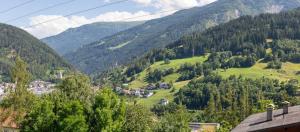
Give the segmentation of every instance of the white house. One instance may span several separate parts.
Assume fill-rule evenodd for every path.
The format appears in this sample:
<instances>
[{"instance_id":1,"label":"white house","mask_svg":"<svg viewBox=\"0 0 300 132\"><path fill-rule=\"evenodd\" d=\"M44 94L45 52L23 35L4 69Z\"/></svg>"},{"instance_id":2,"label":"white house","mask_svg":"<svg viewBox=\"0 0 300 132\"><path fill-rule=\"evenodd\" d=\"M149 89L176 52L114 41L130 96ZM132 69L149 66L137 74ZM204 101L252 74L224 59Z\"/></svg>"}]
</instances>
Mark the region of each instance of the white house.
<instances>
[{"instance_id":1,"label":"white house","mask_svg":"<svg viewBox=\"0 0 300 132\"><path fill-rule=\"evenodd\" d=\"M166 99L161 99L160 102L161 105L165 105L169 104L169 101Z\"/></svg>"},{"instance_id":2,"label":"white house","mask_svg":"<svg viewBox=\"0 0 300 132\"><path fill-rule=\"evenodd\" d=\"M145 94L144 95L145 98L149 98L149 97L153 96L154 93L152 92L147 92L149 93Z\"/></svg>"},{"instance_id":3,"label":"white house","mask_svg":"<svg viewBox=\"0 0 300 132\"><path fill-rule=\"evenodd\" d=\"M132 95L140 97L141 95L141 93L139 89L135 89L137 90L133 90L131 91Z\"/></svg>"}]
</instances>

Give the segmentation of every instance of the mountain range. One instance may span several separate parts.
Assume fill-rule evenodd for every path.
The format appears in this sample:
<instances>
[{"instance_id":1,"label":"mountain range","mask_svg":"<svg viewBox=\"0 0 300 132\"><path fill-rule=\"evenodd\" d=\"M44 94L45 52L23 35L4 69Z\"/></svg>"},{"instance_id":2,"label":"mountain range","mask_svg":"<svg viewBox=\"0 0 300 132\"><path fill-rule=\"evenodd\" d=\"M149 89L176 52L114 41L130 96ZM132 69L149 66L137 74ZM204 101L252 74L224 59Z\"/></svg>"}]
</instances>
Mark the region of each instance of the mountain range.
<instances>
[{"instance_id":1,"label":"mountain range","mask_svg":"<svg viewBox=\"0 0 300 132\"><path fill-rule=\"evenodd\" d=\"M64 57L77 68L86 73L91 74L101 72L113 67L114 65L123 64L128 64L134 59L142 55L151 49L164 47L169 44L176 41L183 36L198 31L202 31L206 29L245 15L256 15L262 13L276 13L281 11L295 8L300 6L300 0L217 0L219 1L203 6L179 11L169 16L153 20L148 21L142 24L118 33L114 35L106 37L83 47L74 52L65 55Z\"/></svg>"},{"instance_id":2,"label":"mountain range","mask_svg":"<svg viewBox=\"0 0 300 132\"><path fill-rule=\"evenodd\" d=\"M87 44L91 43L108 36L112 35L121 31L125 30L143 23L142 21L140 22L100 22L84 25L76 28L72 28L65 31L57 35L49 37L42 39L43 42L47 43L50 47L54 49L61 55L63 55L76 50L81 47Z\"/></svg>"}]
</instances>

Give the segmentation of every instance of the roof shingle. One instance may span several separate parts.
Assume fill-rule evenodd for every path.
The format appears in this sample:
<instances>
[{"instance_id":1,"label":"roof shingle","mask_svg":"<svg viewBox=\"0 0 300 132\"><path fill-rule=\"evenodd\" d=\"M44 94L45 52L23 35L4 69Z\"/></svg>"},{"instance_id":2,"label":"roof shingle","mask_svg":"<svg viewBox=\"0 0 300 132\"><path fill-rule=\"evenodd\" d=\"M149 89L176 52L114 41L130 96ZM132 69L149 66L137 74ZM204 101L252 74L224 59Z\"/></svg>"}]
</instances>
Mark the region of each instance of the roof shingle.
<instances>
[{"instance_id":1,"label":"roof shingle","mask_svg":"<svg viewBox=\"0 0 300 132\"><path fill-rule=\"evenodd\" d=\"M300 124L300 105L298 106L289 107L289 113L283 115L283 111L282 109L274 110L273 113L273 120L271 121L267 121L266 115L267 113L266 112L262 113L254 114L248 117L243 121L236 127L231 131L234 132L243 132L262 131L268 129L279 127L297 125L295 124Z\"/></svg>"}]
</instances>

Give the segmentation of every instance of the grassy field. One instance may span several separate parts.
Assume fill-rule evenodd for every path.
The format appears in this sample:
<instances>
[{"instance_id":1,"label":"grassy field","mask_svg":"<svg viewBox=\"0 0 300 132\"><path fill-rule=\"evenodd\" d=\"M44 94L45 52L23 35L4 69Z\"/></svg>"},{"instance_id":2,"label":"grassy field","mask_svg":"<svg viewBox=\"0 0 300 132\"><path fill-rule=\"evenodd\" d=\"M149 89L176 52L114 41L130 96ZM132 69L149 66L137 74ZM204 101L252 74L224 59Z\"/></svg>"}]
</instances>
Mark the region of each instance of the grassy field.
<instances>
[{"instance_id":1,"label":"grassy field","mask_svg":"<svg viewBox=\"0 0 300 132\"><path fill-rule=\"evenodd\" d=\"M300 64L296 64L287 62L288 63L283 63L282 68L278 70L274 69L266 69L267 64L265 63L258 63L253 66L249 68L231 68L225 71L222 69L223 70L218 70L217 73L224 77L228 77L231 75L241 75L248 78L258 78L265 77L273 79L277 79L281 81L286 81L292 79L296 79L300 81L300 75L296 75L296 73L300 71Z\"/></svg>"},{"instance_id":2,"label":"grassy field","mask_svg":"<svg viewBox=\"0 0 300 132\"><path fill-rule=\"evenodd\" d=\"M181 88L189 83L189 81L181 81L183 82L178 82L174 83L174 85L175 91L172 91L172 89L164 90L166 89L156 90L156 91L154 95L148 98L139 98L137 99L137 103L143 105L147 108L151 108L153 105L158 104L160 100L164 98L170 100L168 101L173 101L174 99L174 94L178 92L180 88Z\"/></svg>"},{"instance_id":3,"label":"grassy field","mask_svg":"<svg viewBox=\"0 0 300 132\"><path fill-rule=\"evenodd\" d=\"M169 64L164 64L164 62L162 61L157 62L152 65L148 68L146 69L142 72L138 74L136 80L135 80L130 83L129 84L129 88L135 89L136 88L142 87L147 85L147 83L145 80L146 77L149 70L159 69L161 70L165 69L174 68L174 70L177 70L182 64L187 63L195 64L198 62L204 62L207 58L207 56L201 56L199 57L194 57L190 58L182 59L171 60ZM173 81L173 83L175 79L176 81L179 76L178 72L173 74L169 75L163 78L164 81L167 82Z\"/></svg>"},{"instance_id":4,"label":"grassy field","mask_svg":"<svg viewBox=\"0 0 300 132\"><path fill-rule=\"evenodd\" d=\"M199 56L201 57L197 57L182 59L171 60L169 64L166 64L162 61L157 62L150 66L149 68L138 74L136 80L135 80L130 83L129 84L129 88L133 89L146 86L148 84L145 80L146 77L149 70L160 69L160 70L172 68L175 70L179 69L182 64L187 63L195 64L198 62L204 62L207 58L207 56ZM176 82L175 82L175 81L179 78L180 74L178 73L174 73L163 77L162 81L165 82L174 82L176 83L173 84L175 91L172 91L172 89L164 90L166 89L156 90L154 95L148 98L137 98L137 103L141 104L148 108L150 108L154 105L159 103L160 100L164 98L170 100L168 101L173 101L174 97L174 94L178 92L178 90L190 82L188 81Z\"/></svg>"}]
</instances>

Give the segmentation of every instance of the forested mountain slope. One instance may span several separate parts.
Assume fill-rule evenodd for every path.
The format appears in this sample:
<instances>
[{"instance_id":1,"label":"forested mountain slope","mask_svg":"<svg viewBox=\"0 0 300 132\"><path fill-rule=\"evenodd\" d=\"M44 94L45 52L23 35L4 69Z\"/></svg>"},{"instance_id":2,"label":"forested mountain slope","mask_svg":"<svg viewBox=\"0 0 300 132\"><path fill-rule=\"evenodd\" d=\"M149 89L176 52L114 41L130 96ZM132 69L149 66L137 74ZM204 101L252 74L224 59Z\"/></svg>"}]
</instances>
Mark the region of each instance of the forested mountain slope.
<instances>
[{"instance_id":1,"label":"forested mountain slope","mask_svg":"<svg viewBox=\"0 0 300 132\"><path fill-rule=\"evenodd\" d=\"M245 16L235 20L233 20L228 23L211 28L203 32L197 32L183 37L174 43L169 45L165 49L153 50L140 59L137 60L136 63L132 63L127 70L127 75L132 75L139 72L153 62L166 59L185 58L209 53L211 54L208 60L213 65L209 68L222 68L226 69L234 67L248 67L253 65L255 61L262 59L263 62L271 62L271 68L276 68L275 65L279 62L285 62L300 63L300 41L299 43L300 35L300 21L300 9L295 9L295 10L272 15L273 14L263 14L256 17L249 16Z\"/></svg>"},{"instance_id":2,"label":"forested mountain slope","mask_svg":"<svg viewBox=\"0 0 300 132\"><path fill-rule=\"evenodd\" d=\"M79 69L90 74L107 70L116 64L125 64L130 62L134 58L143 54L153 48L161 48L177 40L184 35L189 34L195 31L202 31L210 27L215 26L221 23L224 23L244 15L256 15L260 13L273 12L278 12L280 11L298 7L300 4L300 0L218 0L217 2L201 7L197 7L176 12L175 14L159 19L149 21L144 24L135 27L124 31L112 36L103 39L86 46L72 53L65 56L67 59Z\"/></svg>"},{"instance_id":3,"label":"forested mountain slope","mask_svg":"<svg viewBox=\"0 0 300 132\"><path fill-rule=\"evenodd\" d=\"M72 28L65 31L57 35L49 37L42 39L42 41L46 43L60 54L63 55L65 54L76 50L84 45L91 43L108 36L112 35L121 31L125 30L143 23L144 22L96 22L98 23L94 23L81 26L76 28Z\"/></svg>"},{"instance_id":4,"label":"forested mountain slope","mask_svg":"<svg viewBox=\"0 0 300 132\"><path fill-rule=\"evenodd\" d=\"M30 72L32 73L34 78L39 78L41 79L46 77L47 72L56 68L64 68L68 69L72 67L56 53L53 49L49 48L46 44L37 39L25 31L21 29L8 25L4 24L0 24L0 80L7 80L9 73L10 68L14 65L14 59L17 55L21 57L24 61L28 63Z\"/></svg>"}]
</instances>

